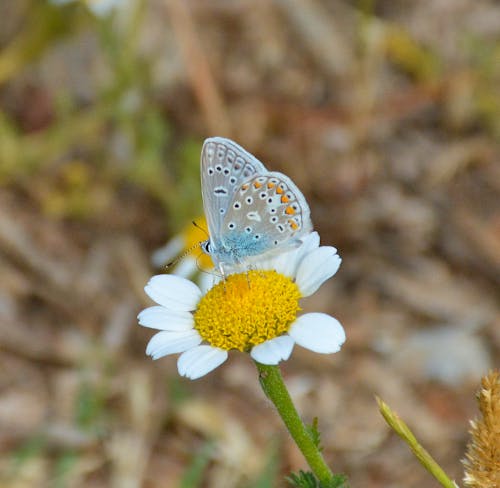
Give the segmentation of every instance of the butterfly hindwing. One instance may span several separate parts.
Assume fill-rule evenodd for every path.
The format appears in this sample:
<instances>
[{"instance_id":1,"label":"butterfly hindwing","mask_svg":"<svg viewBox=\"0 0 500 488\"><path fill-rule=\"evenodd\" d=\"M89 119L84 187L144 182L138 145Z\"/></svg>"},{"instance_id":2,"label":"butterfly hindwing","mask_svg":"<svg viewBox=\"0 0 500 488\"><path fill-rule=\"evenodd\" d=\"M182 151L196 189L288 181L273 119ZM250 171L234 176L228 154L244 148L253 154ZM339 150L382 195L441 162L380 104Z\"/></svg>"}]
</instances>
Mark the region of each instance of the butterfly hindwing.
<instances>
[{"instance_id":1,"label":"butterfly hindwing","mask_svg":"<svg viewBox=\"0 0 500 488\"><path fill-rule=\"evenodd\" d=\"M241 237L240 241L248 246L248 254L251 254L252 249L261 249L265 246L264 252L291 244L312 230L309 208L305 199L300 191L288 177L278 172L269 172L264 175L256 175L243 182L235 192L224 219L221 231L221 240L225 244L225 237L234 234L248 236L247 238ZM263 243L252 247L253 240Z\"/></svg>"}]
</instances>

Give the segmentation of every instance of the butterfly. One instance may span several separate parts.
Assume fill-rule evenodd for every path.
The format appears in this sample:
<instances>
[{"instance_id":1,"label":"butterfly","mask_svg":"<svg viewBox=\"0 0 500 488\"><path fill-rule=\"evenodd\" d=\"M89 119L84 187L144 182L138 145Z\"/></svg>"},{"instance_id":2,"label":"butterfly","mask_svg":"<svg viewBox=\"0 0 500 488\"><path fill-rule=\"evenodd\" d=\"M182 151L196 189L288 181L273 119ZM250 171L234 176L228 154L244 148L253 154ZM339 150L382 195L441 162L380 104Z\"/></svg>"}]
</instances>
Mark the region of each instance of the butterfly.
<instances>
[{"instance_id":1,"label":"butterfly","mask_svg":"<svg viewBox=\"0 0 500 488\"><path fill-rule=\"evenodd\" d=\"M250 265L252 261L266 254L299 246L300 238L312 231L309 207L302 193L288 177L281 173L268 171L262 163L235 142L221 137L207 138L203 145L201 157L201 181L203 204L209 232L209 239L202 244L202 249L208 254L224 276L224 269L239 265Z\"/></svg>"}]
</instances>

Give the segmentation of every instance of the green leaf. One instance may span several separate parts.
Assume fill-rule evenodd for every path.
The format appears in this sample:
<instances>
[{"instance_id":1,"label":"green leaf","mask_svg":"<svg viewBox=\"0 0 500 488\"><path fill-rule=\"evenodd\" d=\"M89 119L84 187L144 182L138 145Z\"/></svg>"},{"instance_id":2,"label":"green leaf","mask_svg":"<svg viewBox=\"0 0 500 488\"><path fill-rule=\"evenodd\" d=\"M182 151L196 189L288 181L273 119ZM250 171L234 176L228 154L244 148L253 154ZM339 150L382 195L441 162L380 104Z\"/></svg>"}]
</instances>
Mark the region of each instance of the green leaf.
<instances>
[{"instance_id":1,"label":"green leaf","mask_svg":"<svg viewBox=\"0 0 500 488\"><path fill-rule=\"evenodd\" d=\"M299 473L291 473L289 477L286 478L289 483L293 486L303 488L321 488L321 484L313 474L312 472L306 472L300 469Z\"/></svg>"},{"instance_id":2,"label":"green leaf","mask_svg":"<svg viewBox=\"0 0 500 488\"><path fill-rule=\"evenodd\" d=\"M303 488L349 488L347 483L347 479L345 475L341 474L334 474L331 482L327 484L323 484L316 478L312 472L307 472L300 470L299 473L293 473L285 479L293 486Z\"/></svg>"},{"instance_id":3,"label":"green leaf","mask_svg":"<svg viewBox=\"0 0 500 488\"><path fill-rule=\"evenodd\" d=\"M327 485L329 486L324 486L321 488L349 488L349 487L346 476L342 474L334 474L332 481Z\"/></svg>"},{"instance_id":4,"label":"green leaf","mask_svg":"<svg viewBox=\"0 0 500 488\"><path fill-rule=\"evenodd\" d=\"M318 449L321 452L323 449L320 444L321 444L321 438L320 433L318 429L318 419L319 418L315 417L311 425L306 424L306 428L308 431L314 443L314 444Z\"/></svg>"}]
</instances>

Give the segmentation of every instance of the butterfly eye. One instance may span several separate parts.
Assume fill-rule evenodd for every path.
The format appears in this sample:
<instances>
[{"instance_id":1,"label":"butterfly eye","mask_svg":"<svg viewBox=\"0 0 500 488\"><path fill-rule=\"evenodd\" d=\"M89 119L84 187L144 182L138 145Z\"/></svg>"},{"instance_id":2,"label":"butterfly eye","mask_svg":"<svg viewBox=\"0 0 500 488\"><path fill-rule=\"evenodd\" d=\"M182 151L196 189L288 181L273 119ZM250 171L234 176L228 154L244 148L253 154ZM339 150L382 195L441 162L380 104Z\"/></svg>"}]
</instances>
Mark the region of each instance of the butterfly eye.
<instances>
[{"instance_id":1,"label":"butterfly eye","mask_svg":"<svg viewBox=\"0 0 500 488\"><path fill-rule=\"evenodd\" d=\"M202 250L207 254L210 254L211 252L211 247L210 240L208 240L203 242L202 241L201 246Z\"/></svg>"}]
</instances>

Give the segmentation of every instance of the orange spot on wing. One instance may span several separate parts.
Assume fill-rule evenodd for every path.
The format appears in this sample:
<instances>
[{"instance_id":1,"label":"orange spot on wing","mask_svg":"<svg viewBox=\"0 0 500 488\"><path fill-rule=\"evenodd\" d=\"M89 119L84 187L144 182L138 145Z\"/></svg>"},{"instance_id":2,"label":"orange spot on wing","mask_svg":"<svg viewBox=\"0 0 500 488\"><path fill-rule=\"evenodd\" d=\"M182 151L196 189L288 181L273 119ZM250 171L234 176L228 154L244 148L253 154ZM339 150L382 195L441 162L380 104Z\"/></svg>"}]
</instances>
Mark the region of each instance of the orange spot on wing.
<instances>
[{"instance_id":1,"label":"orange spot on wing","mask_svg":"<svg viewBox=\"0 0 500 488\"><path fill-rule=\"evenodd\" d=\"M249 186L248 184L243 184L245 185L242 185L241 189L245 191L246 190L247 190Z\"/></svg>"},{"instance_id":2,"label":"orange spot on wing","mask_svg":"<svg viewBox=\"0 0 500 488\"><path fill-rule=\"evenodd\" d=\"M281 199L281 203L287 203L289 202L289 198L285 195L282 195Z\"/></svg>"},{"instance_id":3,"label":"orange spot on wing","mask_svg":"<svg viewBox=\"0 0 500 488\"><path fill-rule=\"evenodd\" d=\"M290 206L286 208L285 211L286 214L291 215L295 214L295 209L294 211L293 207Z\"/></svg>"},{"instance_id":4,"label":"orange spot on wing","mask_svg":"<svg viewBox=\"0 0 500 488\"><path fill-rule=\"evenodd\" d=\"M287 221L289 222L290 226L293 230L297 230L299 226L298 225L295 221L291 220Z\"/></svg>"},{"instance_id":5,"label":"orange spot on wing","mask_svg":"<svg viewBox=\"0 0 500 488\"><path fill-rule=\"evenodd\" d=\"M254 188L259 189L262 185L262 184L256 181L253 183L254 187Z\"/></svg>"},{"instance_id":6,"label":"orange spot on wing","mask_svg":"<svg viewBox=\"0 0 500 488\"><path fill-rule=\"evenodd\" d=\"M281 188L279 186L276 190L276 192L279 194L281 194L285 191Z\"/></svg>"},{"instance_id":7,"label":"orange spot on wing","mask_svg":"<svg viewBox=\"0 0 500 488\"><path fill-rule=\"evenodd\" d=\"M267 187L269 189L271 189L275 187L275 183L271 182L268 182Z\"/></svg>"}]
</instances>

